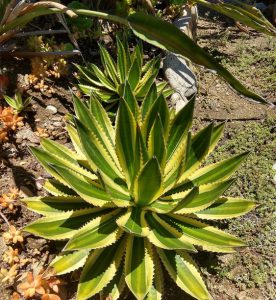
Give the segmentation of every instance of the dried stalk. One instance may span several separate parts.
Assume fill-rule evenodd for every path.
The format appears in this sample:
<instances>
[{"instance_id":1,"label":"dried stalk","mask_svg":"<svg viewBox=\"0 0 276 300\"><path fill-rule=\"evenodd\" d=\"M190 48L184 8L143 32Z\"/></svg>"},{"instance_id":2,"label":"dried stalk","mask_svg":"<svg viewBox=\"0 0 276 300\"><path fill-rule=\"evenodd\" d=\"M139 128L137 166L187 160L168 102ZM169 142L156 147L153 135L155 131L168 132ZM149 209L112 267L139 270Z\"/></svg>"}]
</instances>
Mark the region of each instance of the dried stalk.
<instances>
[{"instance_id":1,"label":"dried stalk","mask_svg":"<svg viewBox=\"0 0 276 300\"><path fill-rule=\"evenodd\" d=\"M41 57L47 57L60 56L58 57L66 56L81 55L80 51L78 50L66 51L62 51L42 52L38 52L20 51L14 51L14 52L3 50L5 51L1 51L0 49L0 58L1 56L12 57L24 58Z\"/></svg>"},{"instance_id":2,"label":"dried stalk","mask_svg":"<svg viewBox=\"0 0 276 300\"><path fill-rule=\"evenodd\" d=\"M49 1L42 1L40 2L32 3L27 6L27 7L23 9L21 13L22 15L35 9L36 8L42 7L47 8L55 8L61 11L59 12L61 13L66 13L69 17L74 18L78 17L77 16L77 14L70 9L68 8L64 5L60 3Z\"/></svg>"},{"instance_id":3,"label":"dried stalk","mask_svg":"<svg viewBox=\"0 0 276 300\"><path fill-rule=\"evenodd\" d=\"M0 215L8 226L9 228L10 226L10 224L8 220L5 215L1 212L1 209L0 211Z\"/></svg>"},{"instance_id":4,"label":"dried stalk","mask_svg":"<svg viewBox=\"0 0 276 300\"><path fill-rule=\"evenodd\" d=\"M7 19L8 19L10 14L12 11L12 10L16 3L16 0L13 0L7 5L5 13L1 21L0 25L2 25L6 23Z\"/></svg>"},{"instance_id":5,"label":"dried stalk","mask_svg":"<svg viewBox=\"0 0 276 300\"><path fill-rule=\"evenodd\" d=\"M15 34L14 37L23 37L37 35L54 35L61 34L65 34L68 32L65 30L36 30L38 31L24 32Z\"/></svg>"}]
</instances>

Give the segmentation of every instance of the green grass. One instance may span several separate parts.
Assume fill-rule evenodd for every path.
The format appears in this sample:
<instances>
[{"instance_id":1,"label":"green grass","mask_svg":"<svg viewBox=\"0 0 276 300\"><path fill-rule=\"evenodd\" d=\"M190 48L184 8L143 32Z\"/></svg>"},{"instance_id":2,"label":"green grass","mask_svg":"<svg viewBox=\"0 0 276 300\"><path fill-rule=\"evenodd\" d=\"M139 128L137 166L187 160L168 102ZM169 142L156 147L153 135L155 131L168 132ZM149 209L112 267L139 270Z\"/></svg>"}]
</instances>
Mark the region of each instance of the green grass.
<instances>
[{"instance_id":1,"label":"green grass","mask_svg":"<svg viewBox=\"0 0 276 300\"><path fill-rule=\"evenodd\" d=\"M235 55L227 58L222 59L222 64L235 74L238 74L239 78L246 81L249 80L253 81L255 86L256 87L262 90L276 90L276 75L275 71L276 67L276 44L275 39L268 37L259 44L253 44L251 39L249 43L247 39L240 39L235 46Z\"/></svg>"},{"instance_id":2,"label":"green grass","mask_svg":"<svg viewBox=\"0 0 276 300\"><path fill-rule=\"evenodd\" d=\"M274 299L273 293L274 293L271 283L273 274L275 275L275 268L272 263L274 250L276 222L273 213L275 205L275 185L273 182L273 177L275 173L272 168L275 159L276 139L276 117L274 116L262 122L239 122L230 124L226 127L224 139L220 145L209 158L209 163L246 151L250 151L250 155L236 175L237 180L226 194L237 197L242 196L249 199L253 199L260 204L254 211L241 218L233 219L223 224L228 227L229 232L241 237L246 241L249 247L244 249L240 252L222 257L218 265L209 267L208 272L214 273L219 280L228 280L241 290L256 288L260 289L264 298L262 299Z\"/></svg>"},{"instance_id":3,"label":"green grass","mask_svg":"<svg viewBox=\"0 0 276 300\"><path fill-rule=\"evenodd\" d=\"M236 174L236 181L226 194L236 197L242 197L255 200L259 205L255 210L243 217L218 223L227 230L246 241L249 246L233 254L210 254L203 253L199 259L205 276L208 287L216 300L244 299L269 300L275 299L275 290L272 277L276 275L276 268L272 265L276 258L274 246L276 241L275 235L276 225L274 213L276 194L276 186L273 181L276 171L271 168L276 161L276 118L275 111L271 113L275 114L262 121L230 122L226 126L224 137L217 148L209 158L208 163L217 161L245 151L250 151L250 155ZM275 99L276 83L276 40L262 35L248 35L244 33L237 33L231 29L221 30L218 35L211 36L205 47L228 69L247 86L271 100ZM204 109L210 110L214 109L214 103L218 101L207 89L206 96L208 107ZM196 127L202 127L201 120L196 120ZM204 108L205 102L200 104Z\"/></svg>"}]
</instances>

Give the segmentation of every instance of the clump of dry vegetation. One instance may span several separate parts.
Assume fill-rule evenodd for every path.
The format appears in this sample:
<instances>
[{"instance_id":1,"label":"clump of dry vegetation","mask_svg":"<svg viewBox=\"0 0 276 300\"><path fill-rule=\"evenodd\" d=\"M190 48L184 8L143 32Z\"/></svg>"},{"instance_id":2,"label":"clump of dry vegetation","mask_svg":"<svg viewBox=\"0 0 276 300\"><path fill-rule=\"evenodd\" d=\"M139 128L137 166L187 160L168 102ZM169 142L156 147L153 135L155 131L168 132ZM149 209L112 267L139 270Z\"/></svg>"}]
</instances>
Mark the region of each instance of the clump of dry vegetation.
<instances>
[{"instance_id":1,"label":"clump of dry vegetation","mask_svg":"<svg viewBox=\"0 0 276 300\"><path fill-rule=\"evenodd\" d=\"M21 191L16 188L11 188L9 192L7 193L2 194L0 197L0 208L7 209L11 212L14 212L19 200L21 196Z\"/></svg>"},{"instance_id":2,"label":"clump of dry vegetation","mask_svg":"<svg viewBox=\"0 0 276 300\"><path fill-rule=\"evenodd\" d=\"M63 57L57 56L45 55L31 58L31 74L26 75L25 81L28 86L32 86L36 89L42 92L54 93L54 90L51 85L49 79L58 79L68 74L67 61ZM42 36L33 36L28 39L27 43L28 47L31 51L38 52L54 52L61 51L65 50L66 46L65 44L57 44L54 38L44 40Z\"/></svg>"},{"instance_id":3,"label":"clump of dry vegetation","mask_svg":"<svg viewBox=\"0 0 276 300\"><path fill-rule=\"evenodd\" d=\"M38 299L45 300L64 300L64 289L61 288L66 282L54 276L54 274L44 268L45 261L45 257L47 257L48 252L41 253L38 249L34 249L30 255L26 251L27 238L20 227L14 223L14 214L18 211L21 215L21 200L24 195L22 191L16 188L10 188L10 190L0 195L0 215L6 223L3 227L4 231L2 235L3 240L4 250L0 258L1 263L0 274L0 283L13 289L13 292L10 299L13 300ZM36 253L40 256L35 257Z\"/></svg>"},{"instance_id":4,"label":"clump of dry vegetation","mask_svg":"<svg viewBox=\"0 0 276 300\"><path fill-rule=\"evenodd\" d=\"M61 300L60 296L58 295L60 290L59 286L63 283L61 280L55 277L45 278L44 273L43 275L44 270L42 268L37 275L35 272L26 272L21 276L22 280L20 284L19 284L17 288L18 294L24 297L24 299L29 299L35 296L39 296L41 300Z\"/></svg>"}]
</instances>

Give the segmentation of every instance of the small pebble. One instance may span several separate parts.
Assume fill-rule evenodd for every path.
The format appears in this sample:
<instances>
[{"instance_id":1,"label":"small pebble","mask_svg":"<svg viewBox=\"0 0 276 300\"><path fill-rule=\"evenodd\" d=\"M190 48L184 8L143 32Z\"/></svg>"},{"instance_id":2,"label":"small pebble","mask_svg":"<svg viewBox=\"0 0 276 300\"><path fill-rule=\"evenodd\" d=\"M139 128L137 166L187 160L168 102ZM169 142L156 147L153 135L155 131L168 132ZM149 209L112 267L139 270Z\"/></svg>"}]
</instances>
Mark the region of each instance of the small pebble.
<instances>
[{"instance_id":1,"label":"small pebble","mask_svg":"<svg viewBox=\"0 0 276 300\"><path fill-rule=\"evenodd\" d=\"M47 109L50 113L55 114L58 112L57 108L56 107L52 105L48 105L46 108L46 111Z\"/></svg>"},{"instance_id":2,"label":"small pebble","mask_svg":"<svg viewBox=\"0 0 276 300\"><path fill-rule=\"evenodd\" d=\"M40 190L41 190L45 181L43 178L44 177L39 176L41 177L38 177L35 183L37 189Z\"/></svg>"},{"instance_id":3,"label":"small pebble","mask_svg":"<svg viewBox=\"0 0 276 300\"><path fill-rule=\"evenodd\" d=\"M30 237L27 240L27 248L30 249L34 250L35 249L40 249L44 246L46 245L47 241L43 239L38 239Z\"/></svg>"},{"instance_id":4,"label":"small pebble","mask_svg":"<svg viewBox=\"0 0 276 300\"><path fill-rule=\"evenodd\" d=\"M53 126L58 127L62 127L63 123L61 122L53 122Z\"/></svg>"},{"instance_id":5,"label":"small pebble","mask_svg":"<svg viewBox=\"0 0 276 300\"><path fill-rule=\"evenodd\" d=\"M62 120L62 116L54 116L53 118L52 116L52 121L61 121Z\"/></svg>"},{"instance_id":6,"label":"small pebble","mask_svg":"<svg viewBox=\"0 0 276 300\"><path fill-rule=\"evenodd\" d=\"M32 143L39 143L39 139L31 129L32 128L24 127L16 133L16 139L17 143L22 143L23 140L26 140Z\"/></svg>"},{"instance_id":7,"label":"small pebble","mask_svg":"<svg viewBox=\"0 0 276 300\"><path fill-rule=\"evenodd\" d=\"M50 130L50 131L55 129L55 126L54 126L50 124L48 125L43 125L48 129L46 130Z\"/></svg>"}]
</instances>

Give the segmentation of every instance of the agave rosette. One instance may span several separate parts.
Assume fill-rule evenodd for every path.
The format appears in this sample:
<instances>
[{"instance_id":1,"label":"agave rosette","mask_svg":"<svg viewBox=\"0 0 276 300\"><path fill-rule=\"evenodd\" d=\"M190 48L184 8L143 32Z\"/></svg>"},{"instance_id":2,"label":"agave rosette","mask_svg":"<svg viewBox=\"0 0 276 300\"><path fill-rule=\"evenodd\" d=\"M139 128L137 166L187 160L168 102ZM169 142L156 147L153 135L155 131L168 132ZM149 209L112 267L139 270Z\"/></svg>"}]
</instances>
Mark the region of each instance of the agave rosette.
<instances>
[{"instance_id":1,"label":"agave rosette","mask_svg":"<svg viewBox=\"0 0 276 300\"><path fill-rule=\"evenodd\" d=\"M166 101L162 93L157 93L156 85L152 85L140 108L133 94L129 82L125 86L114 127L97 98L92 96L89 108L74 95L74 100L76 115L75 124L67 126L75 151L50 140L42 140L42 149L32 148L34 154L46 169L54 178L47 181L44 188L53 195L25 199L28 208L45 216L24 228L29 232L53 240L68 240L61 254L50 264L56 274L63 274L84 266L78 287L77 300L83 300L99 293L103 298L109 296L113 299L118 299L126 285L137 299L160 300L163 292L163 271L162 264L179 287L197 299L209 299L210 297L195 263L189 254L202 250L228 253L245 244L238 238L212 226L201 219L212 220L225 219L241 216L255 207L254 202L238 198L220 197L233 182L232 175L248 154L241 154L200 168L206 157L215 147L223 131L223 125L215 125L211 124L192 136L190 132L193 115L194 101L189 102L179 113L170 112Z\"/></svg>"},{"instance_id":2,"label":"agave rosette","mask_svg":"<svg viewBox=\"0 0 276 300\"><path fill-rule=\"evenodd\" d=\"M144 63L142 43L138 43L131 54L126 43L122 42L117 37L117 60L115 61L103 45L99 44L100 55L103 68L102 70L94 64L89 64L85 66L76 65L79 71L78 77L79 81L78 87L85 95L90 96L91 92L97 93L100 97L102 101L109 103L118 102L124 91L123 87L126 80L128 80L130 86L136 98L139 100L143 99L156 79L160 68L160 57L156 57ZM170 89L163 90L167 83L161 82L157 84L158 91L164 90L165 96L172 94Z\"/></svg>"}]
</instances>

